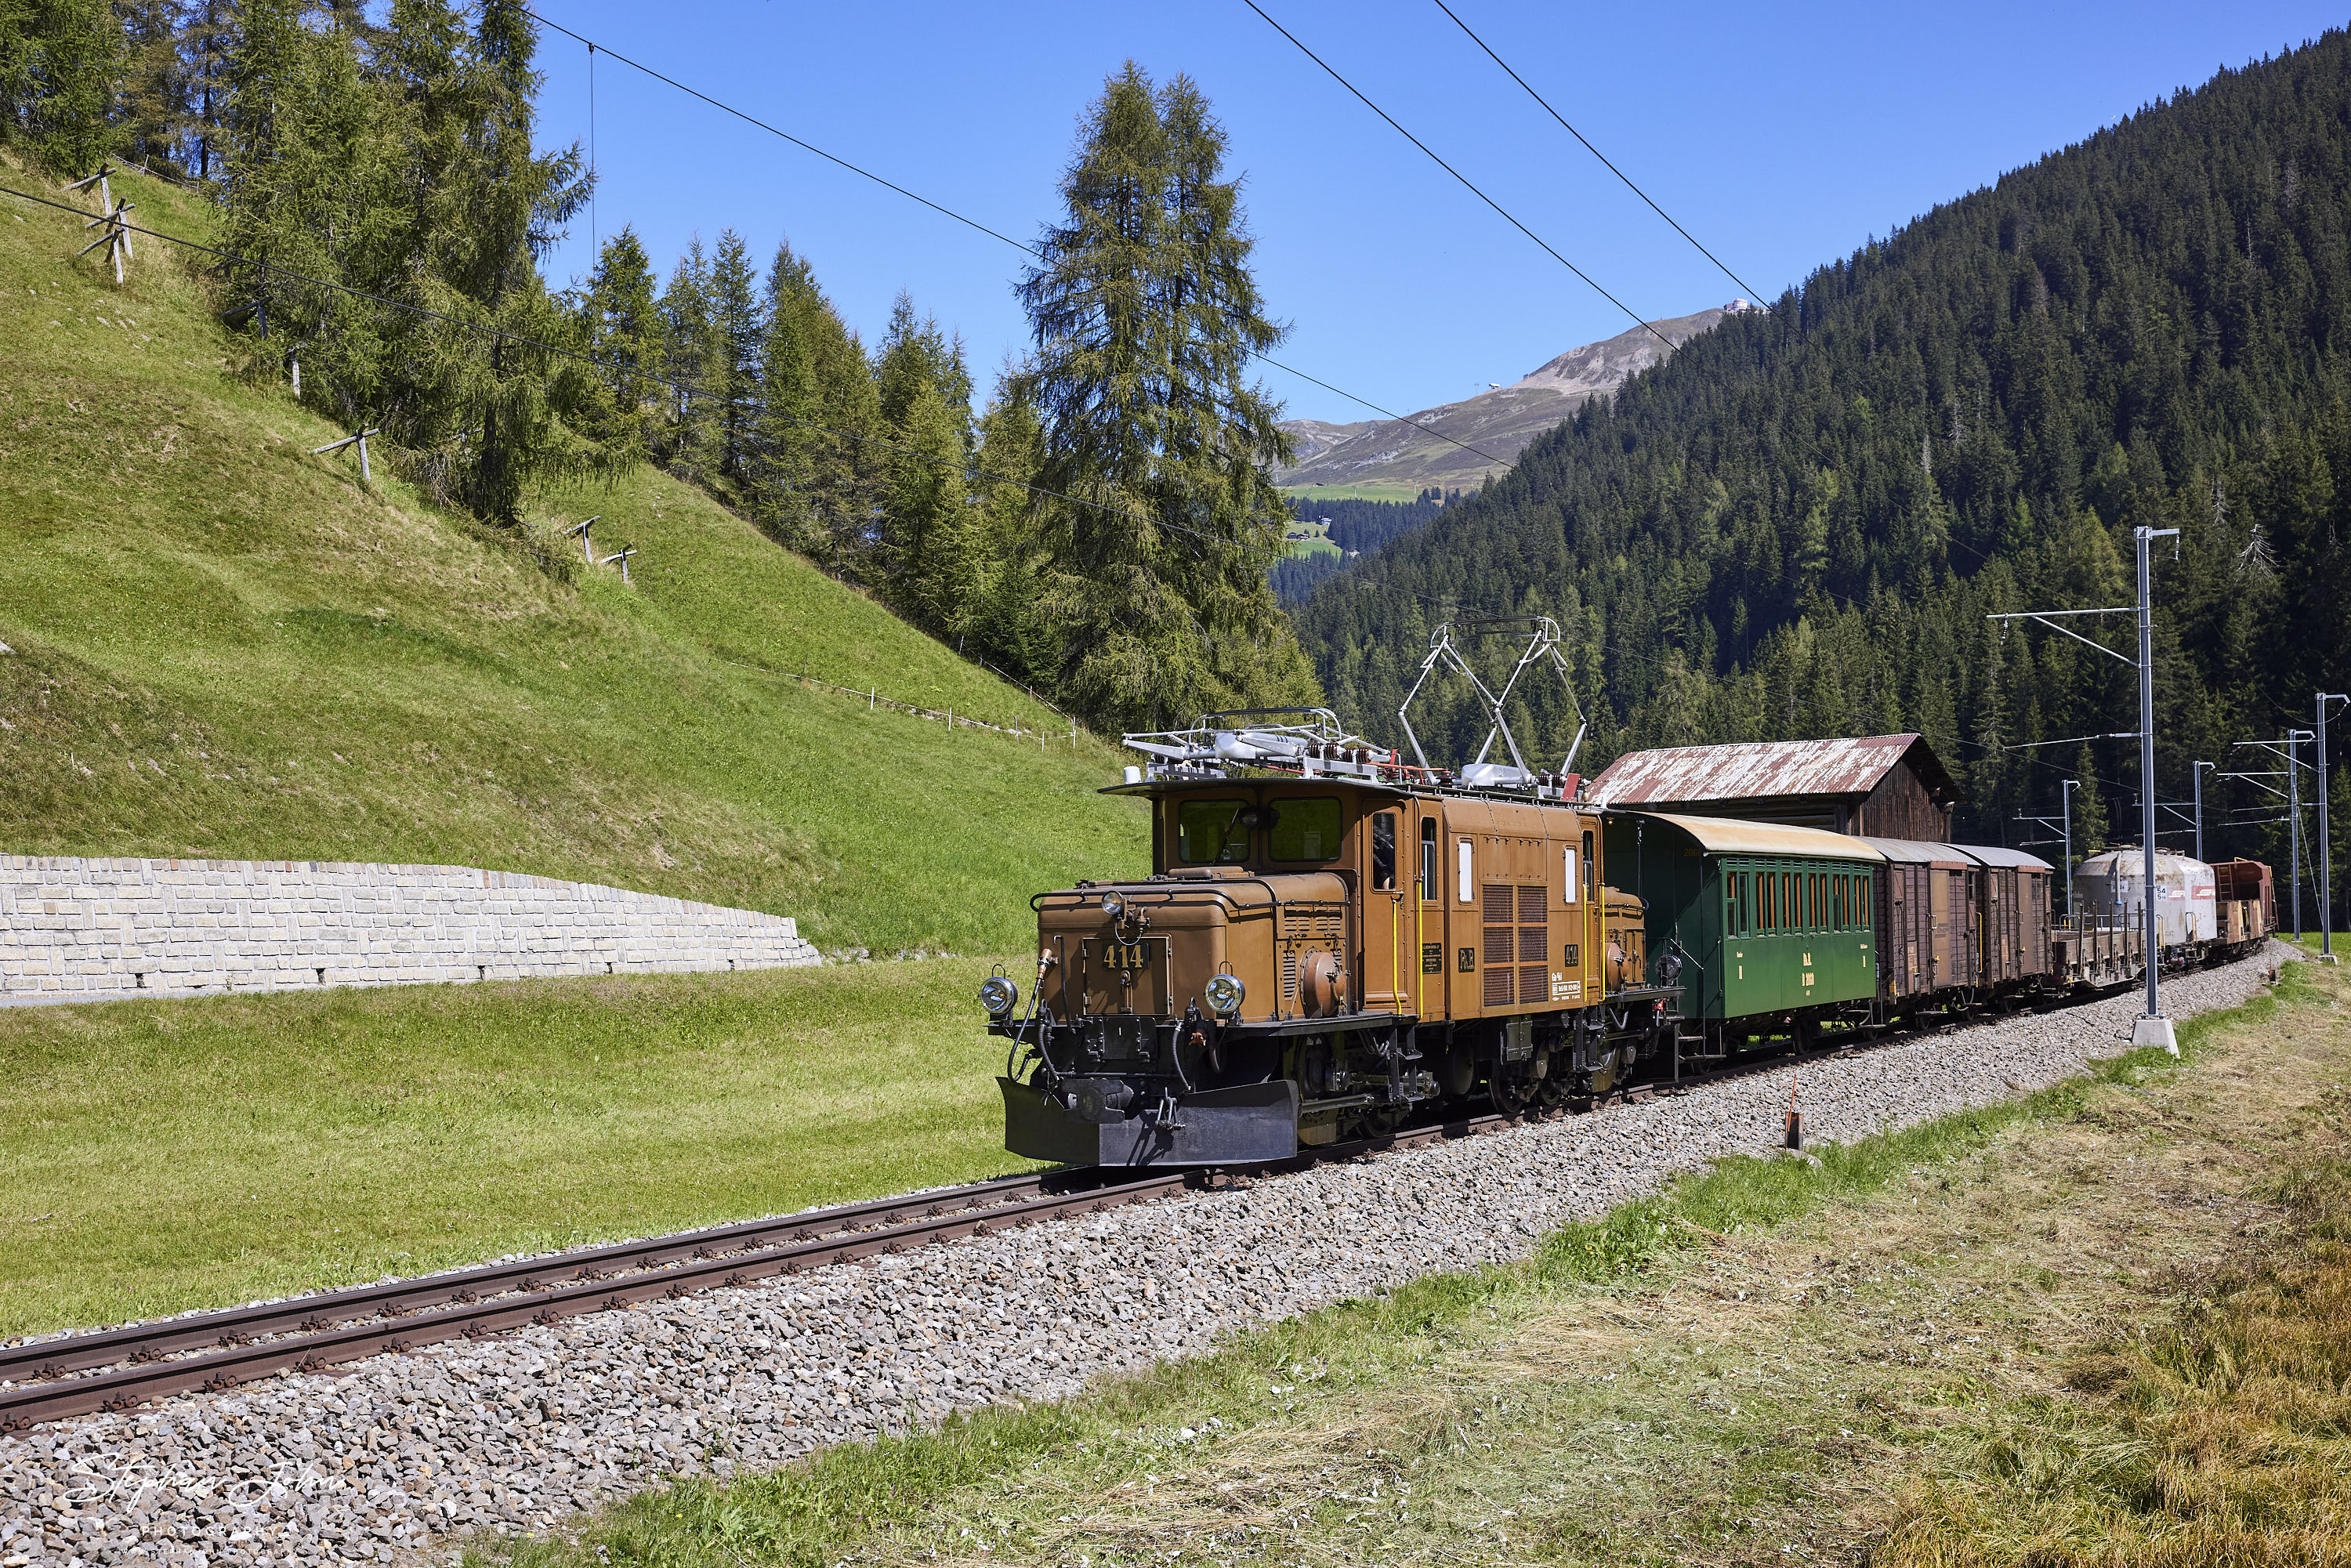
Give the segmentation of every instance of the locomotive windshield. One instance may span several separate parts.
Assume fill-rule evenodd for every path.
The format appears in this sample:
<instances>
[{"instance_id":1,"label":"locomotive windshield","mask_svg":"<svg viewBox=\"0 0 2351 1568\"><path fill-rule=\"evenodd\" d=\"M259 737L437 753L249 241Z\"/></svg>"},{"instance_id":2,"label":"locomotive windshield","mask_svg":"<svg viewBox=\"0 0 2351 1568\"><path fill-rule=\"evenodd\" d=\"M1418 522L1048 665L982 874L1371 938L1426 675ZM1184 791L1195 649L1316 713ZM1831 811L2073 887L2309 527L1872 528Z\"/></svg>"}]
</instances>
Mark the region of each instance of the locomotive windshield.
<instances>
[{"instance_id":1,"label":"locomotive windshield","mask_svg":"<svg viewBox=\"0 0 2351 1568\"><path fill-rule=\"evenodd\" d=\"M1281 800L1270 831L1270 858L1277 862L1322 861L1335 858L1341 852L1341 831L1343 816L1341 801L1332 796Z\"/></svg>"},{"instance_id":2,"label":"locomotive windshield","mask_svg":"<svg viewBox=\"0 0 2351 1568\"><path fill-rule=\"evenodd\" d=\"M1237 821L1246 802L1238 800L1183 800L1177 811L1177 858L1187 863L1237 864L1246 861L1249 845L1249 829Z\"/></svg>"}]
</instances>

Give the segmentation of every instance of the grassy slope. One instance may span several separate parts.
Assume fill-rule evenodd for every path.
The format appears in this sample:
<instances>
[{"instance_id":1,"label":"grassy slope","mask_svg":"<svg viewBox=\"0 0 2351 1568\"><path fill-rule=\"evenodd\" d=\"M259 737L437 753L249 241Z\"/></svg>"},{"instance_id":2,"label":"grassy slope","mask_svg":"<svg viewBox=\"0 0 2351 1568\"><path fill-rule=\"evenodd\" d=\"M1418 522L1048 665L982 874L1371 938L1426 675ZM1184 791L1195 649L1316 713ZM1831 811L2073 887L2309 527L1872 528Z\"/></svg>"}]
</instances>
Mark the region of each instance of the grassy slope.
<instances>
[{"instance_id":1,"label":"grassy slope","mask_svg":"<svg viewBox=\"0 0 2351 1568\"><path fill-rule=\"evenodd\" d=\"M284 395L231 375L239 347L210 321L202 287L170 248L146 240L123 290L73 255L77 220L0 196L0 848L12 852L448 862L593 880L793 915L820 944L997 951L1024 940L1027 893L1081 874L1137 870L1145 852L1141 814L1094 795L1117 757L1008 687L663 475L544 499L544 521L602 513L599 540L640 546L633 591L602 570L556 582L503 538L430 509L382 471L364 488L350 458L307 455L342 432ZM883 712L727 661L792 670L1029 730L1023 740ZM202 204L140 178L129 183L143 224L202 239L210 226Z\"/></svg>"},{"instance_id":2,"label":"grassy slope","mask_svg":"<svg viewBox=\"0 0 2351 1568\"><path fill-rule=\"evenodd\" d=\"M113 1322L595 1240L619 1239L1027 1168L1003 1152L992 1076L1003 1055L977 1029L972 996L986 961L935 960L755 973L359 990L0 1010L0 1336Z\"/></svg>"},{"instance_id":3,"label":"grassy slope","mask_svg":"<svg viewBox=\"0 0 2351 1568\"><path fill-rule=\"evenodd\" d=\"M644 1493L565 1542L474 1552L468 1563L528 1568L862 1563L1327 1564L1901 1563L1907 1568L2306 1563L2344 1561L2343 1264L2345 1061L2351 1044L2351 988L2334 971L2292 970L2279 991L2182 1026L2183 1061L2137 1051L2039 1094L1822 1151L1818 1161L1729 1159L1599 1220L1556 1232L1528 1263L1420 1279L1395 1291L1240 1333L1219 1353L1134 1376L1103 1376L1081 1398L962 1416L937 1431L825 1450L781 1471ZM2250 1312L2272 1312L2288 1287L2328 1308L2268 1332L2260 1377L2203 1378L2245 1391L2218 1421L2206 1394L2178 1395L2179 1352L2241 1334L2237 1320L2206 1332L2200 1275L2224 1250L2259 1250L2308 1198L2314 1165L2325 1172L2333 1228L2279 1271L2226 1270ZM2144 1386L2151 1339L2180 1415L2160 1437L2099 1429ZM2058 1391L2096 1385L2121 1396L2104 1411ZM2186 1335L2139 1334L2174 1308ZM2220 1449L2229 1471L2207 1479L2189 1473Z\"/></svg>"},{"instance_id":4,"label":"grassy slope","mask_svg":"<svg viewBox=\"0 0 2351 1568\"><path fill-rule=\"evenodd\" d=\"M1316 485L1285 486L1283 493L1290 497L1308 500L1335 500L1353 499L1406 502L1413 500L1426 487L1425 483L1392 482L1369 482L1342 486Z\"/></svg>"}]
</instances>

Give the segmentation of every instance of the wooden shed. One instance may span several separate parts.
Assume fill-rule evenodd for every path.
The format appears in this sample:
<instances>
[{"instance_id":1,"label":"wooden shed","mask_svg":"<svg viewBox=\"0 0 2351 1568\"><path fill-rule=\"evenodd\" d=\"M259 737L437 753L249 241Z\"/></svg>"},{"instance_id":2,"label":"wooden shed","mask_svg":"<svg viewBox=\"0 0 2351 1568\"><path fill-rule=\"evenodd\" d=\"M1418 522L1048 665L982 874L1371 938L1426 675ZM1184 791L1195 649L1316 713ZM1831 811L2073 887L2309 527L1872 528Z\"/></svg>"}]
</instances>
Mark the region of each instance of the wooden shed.
<instances>
[{"instance_id":1,"label":"wooden shed","mask_svg":"<svg viewBox=\"0 0 2351 1568\"><path fill-rule=\"evenodd\" d=\"M1869 837L1938 842L1947 840L1959 791L1922 737L1912 733L1847 739L1747 743L1638 751L1618 758L1587 786L1586 797L1603 805L1741 819Z\"/></svg>"}]
</instances>

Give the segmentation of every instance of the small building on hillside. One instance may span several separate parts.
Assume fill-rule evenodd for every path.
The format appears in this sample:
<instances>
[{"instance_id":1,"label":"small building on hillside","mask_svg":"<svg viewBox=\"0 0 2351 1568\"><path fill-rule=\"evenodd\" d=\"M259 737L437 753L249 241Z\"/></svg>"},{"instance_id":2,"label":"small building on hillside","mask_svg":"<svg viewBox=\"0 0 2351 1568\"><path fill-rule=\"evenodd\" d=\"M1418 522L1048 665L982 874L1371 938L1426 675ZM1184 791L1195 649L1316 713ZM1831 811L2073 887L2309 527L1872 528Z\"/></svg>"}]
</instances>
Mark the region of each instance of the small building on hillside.
<instances>
[{"instance_id":1,"label":"small building on hillside","mask_svg":"<svg viewBox=\"0 0 2351 1568\"><path fill-rule=\"evenodd\" d=\"M1727 816L1869 837L1932 841L1947 841L1960 792L1920 735L1901 734L1860 738L1731 744L1632 752L1618 758L1586 787L1586 797L1605 805L1656 809L1679 813Z\"/></svg>"}]
</instances>

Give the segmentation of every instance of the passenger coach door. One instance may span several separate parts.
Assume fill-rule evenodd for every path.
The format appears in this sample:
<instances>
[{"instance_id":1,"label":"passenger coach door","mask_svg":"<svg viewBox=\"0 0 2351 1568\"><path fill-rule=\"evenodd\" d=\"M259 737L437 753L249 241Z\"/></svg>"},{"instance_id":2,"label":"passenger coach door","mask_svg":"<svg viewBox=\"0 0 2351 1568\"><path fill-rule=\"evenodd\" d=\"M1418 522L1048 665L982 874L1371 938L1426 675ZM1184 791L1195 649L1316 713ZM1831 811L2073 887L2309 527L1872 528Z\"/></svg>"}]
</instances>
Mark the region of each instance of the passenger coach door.
<instances>
[{"instance_id":1,"label":"passenger coach door","mask_svg":"<svg viewBox=\"0 0 2351 1568\"><path fill-rule=\"evenodd\" d=\"M1416 867L1409 858L1416 853L1413 818L1391 808L1365 814L1362 827L1362 948L1356 957L1361 996L1366 1011L1411 1011L1412 978L1407 955L1406 903Z\"/></svg>"}]
</instances>

